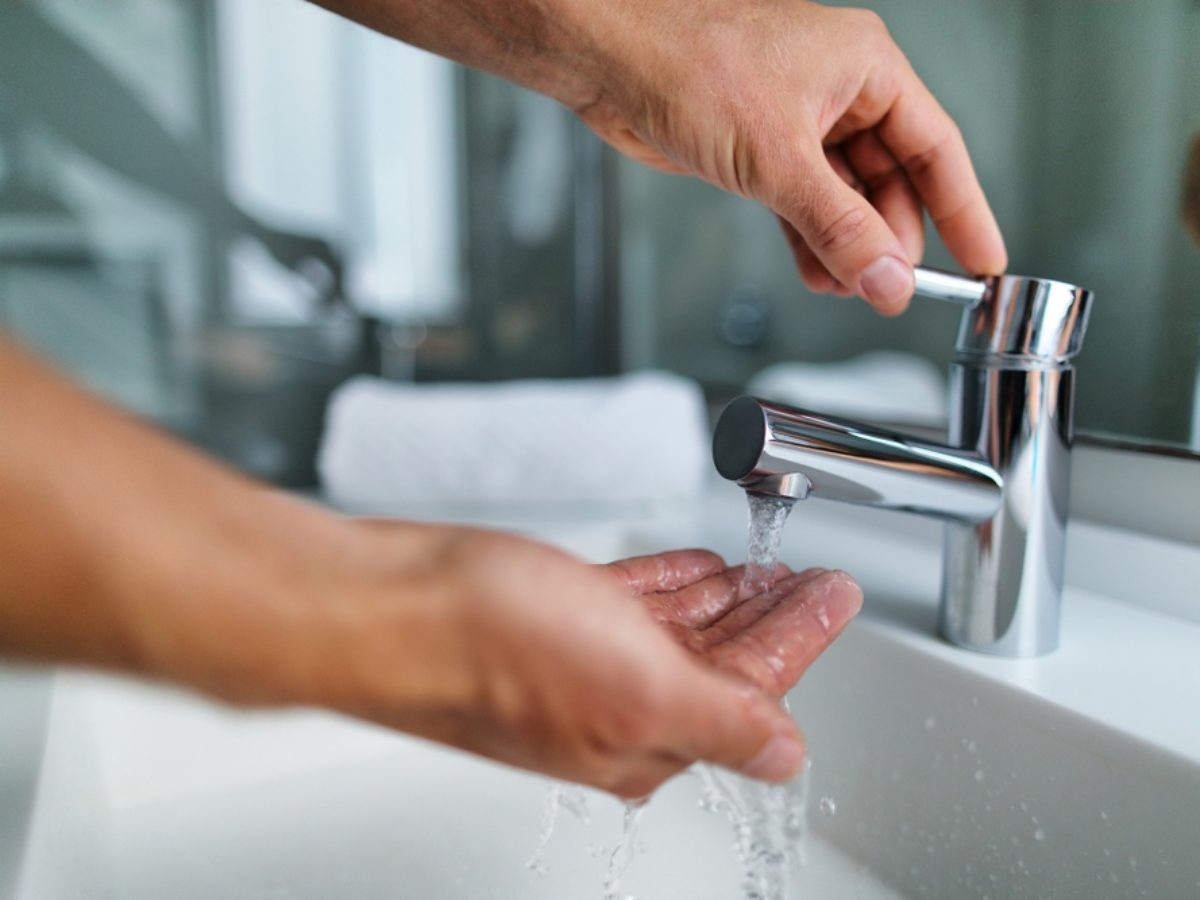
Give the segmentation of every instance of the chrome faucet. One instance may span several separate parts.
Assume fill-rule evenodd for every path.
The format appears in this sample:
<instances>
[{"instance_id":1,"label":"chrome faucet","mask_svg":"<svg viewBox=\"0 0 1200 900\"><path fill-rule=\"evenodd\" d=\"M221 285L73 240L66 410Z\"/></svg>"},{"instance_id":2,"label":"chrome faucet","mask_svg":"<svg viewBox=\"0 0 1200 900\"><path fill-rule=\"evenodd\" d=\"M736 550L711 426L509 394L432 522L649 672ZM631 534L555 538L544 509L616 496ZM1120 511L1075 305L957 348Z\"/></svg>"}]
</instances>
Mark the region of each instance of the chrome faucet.
<instances>
[{"instance_id":1,"label":"chrome faucet","mask_svg":"<svg viewBox=\"0 0 1200 900\"><path fill-rule=\"evenodd\" d=\"M1005 275L980 280L920 268L916 269L917 293L964 306L951 373L949 445L929 442L845 420L745 397L736 398L722 413L714 432L713 453L718 472L753 493L800 499L812 497L918 513L946 520L939 620L942 634L954 644L998 656L1023 657L1046 654L1058 647L1073 429L1074 358L1080 350L1092 301L1091 292L1062 282Z\"/></svg>"}]
</instances>

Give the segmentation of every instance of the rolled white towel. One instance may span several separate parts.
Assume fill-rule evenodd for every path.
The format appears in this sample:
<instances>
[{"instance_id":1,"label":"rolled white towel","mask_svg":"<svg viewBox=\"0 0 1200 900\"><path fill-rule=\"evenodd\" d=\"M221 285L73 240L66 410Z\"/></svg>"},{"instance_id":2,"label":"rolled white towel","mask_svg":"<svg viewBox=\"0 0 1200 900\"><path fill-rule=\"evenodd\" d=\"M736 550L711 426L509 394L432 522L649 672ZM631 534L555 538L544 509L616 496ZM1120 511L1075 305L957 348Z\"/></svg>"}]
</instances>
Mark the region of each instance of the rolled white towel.
<instances>
[{"instance_id":1,"label":"rolled white towel","mask_svg":"<svg viewBox=\"0 0 1200 900\"><path fill-rule=\"evenodd\" d=\"M946 422L946 384L941 372L930 362L913 354L888 351L875 351L839 363L783 363L770 366L752 378L747 387L748 392L758 397L823 413L882 422L940 426Z\"/></svg>"},{"instance_id":2,"label":"rolled white towel","mask_svg":"<svg viewBox=\"0 0 1200 900\"><path fill-rule=\"evenodd\" d=\"M650 504L694 496L702 487L711 466L707 417L702 391L695 382L672 374L648 372L607 379L526 381L491 384L412 385L359 376L339 388L330 399L317 467L327 498L351 509L378 510L411 503L569 503Z\"/></svg>"}]
</instances>

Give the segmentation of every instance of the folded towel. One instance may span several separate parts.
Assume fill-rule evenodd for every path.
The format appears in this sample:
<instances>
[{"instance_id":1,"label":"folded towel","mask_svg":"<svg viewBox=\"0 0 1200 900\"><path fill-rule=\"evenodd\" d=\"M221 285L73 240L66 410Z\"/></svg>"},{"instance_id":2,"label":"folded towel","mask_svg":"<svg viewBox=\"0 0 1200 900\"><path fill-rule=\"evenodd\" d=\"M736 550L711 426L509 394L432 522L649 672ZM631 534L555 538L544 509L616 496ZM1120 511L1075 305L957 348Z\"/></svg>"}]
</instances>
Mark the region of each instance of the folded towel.
<instances>
[{"instance_id":1,"label":"folded towel","mask_svg":"<svg viewBox=\"0 0 1200 900\"><path fill-rule=\"evenodd\" d=\"M940 426L946 422L946 385L941 372L927 360L908 353L876 351L840 363L784 363L771 366L756 375L748 385L748 392L758 397L823 413L880 422Z\"/></svg>"},{"instance_id":2,"label":"folded towel","mask_svg":"<svg viewBox=\"0 0 1200 900\"><path fill-rule=\"evenodd\" d=\"M317 464L326 497L351 509L378 510L410 503L573 503L646 504L692 496L700 490L711 467L707 418L703 395L696 383L668 373L649 372L608 379L531 381L490 384L413 385L360 377L345 383L331 398Z\"/></svg>"}]
</instances>

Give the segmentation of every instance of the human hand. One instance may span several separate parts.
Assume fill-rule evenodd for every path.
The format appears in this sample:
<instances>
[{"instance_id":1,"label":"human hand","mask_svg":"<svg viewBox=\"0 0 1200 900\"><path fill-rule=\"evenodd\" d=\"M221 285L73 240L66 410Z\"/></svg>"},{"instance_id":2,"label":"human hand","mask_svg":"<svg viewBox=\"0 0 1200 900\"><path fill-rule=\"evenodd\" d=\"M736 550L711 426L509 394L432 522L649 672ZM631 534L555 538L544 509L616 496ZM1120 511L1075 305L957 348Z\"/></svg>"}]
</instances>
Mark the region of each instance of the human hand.
<instances>
[{"instance_id":1,"label":"human hand","mask_svg":"<svg viewBox=\"0 0 1200 900\"><path fill-rule=\"evenodd\" d=\"M723 189L760 201L778 215L805 284L814 291L861 295L883 314L894 315L906 308L914 289L912 267L924 254L923 210L927 210L951 252L968 272L998 275L1008 264L1003 240L972 166L960 130L924 86L878 16L866 10L826 7L802 0L769 0L747 4L715 0L687 3L626 1L576 5L580 31L590 34L604 76L588 99L572 103L580 117L619 151L661 170L695 175Z\"/></svg>"},{"instance_id":2,"label":"human hand","mask_svg":"<svg viewBox=\"0 0 1200 900\"><path fill-rule=\"evenodd\" d=\"M706 760L770 781L793 776L803 761L804 743L794 723L775 703L858 610L862 595L847 575L816 570L784 576L768 595L740 597L741 568L728 569L715 554L688 550L595 568L527 540L486 532L382 522L349 523L355 537L338 552L344 564L310 582L322 588L279 599L279 619L253 640L255 673L237 680L268 690L248 702L287 702L326 706L520 767L593 785L624 796L643 796L696 760Z\"/></svg>"},{"instance_id":3,"label":"human hand","mask_svg":"<svg viewBox=\"0 0 1200 900\"><path fill-rule=\"evenodd\" d=\"M923 256L923 210L927 210L954 257L971 274L1001 274L1008 264L1003 239L977 179L959 129L924 86L878 16L867 10L825 7L808 0L651 0L371 0L318 0L322 3L371 27L467 64L493 72L560 100L616 149L654 168L697 176L723 189L757 200L778 214L804 282L815 291L860 294L884 315L902 312L914 291L913 265Z\"/></svg>"},{"instance_id":4,"label":"human hand","mask_svg":"<svg viewBox=\"0 0 1200 900\"><path fill-rule=\"evenodd\" d=\"M798 573L778 565L771 587L763 592L743 585L744 566L727 567L718 555L702 550L683 550L614 562L605 567L639 598L654 620L671 634L676 642L714 668L744 679L777 701L786 694L862 606L861 590L846 573L813 567Z\"/></svg>"}]
</instances>

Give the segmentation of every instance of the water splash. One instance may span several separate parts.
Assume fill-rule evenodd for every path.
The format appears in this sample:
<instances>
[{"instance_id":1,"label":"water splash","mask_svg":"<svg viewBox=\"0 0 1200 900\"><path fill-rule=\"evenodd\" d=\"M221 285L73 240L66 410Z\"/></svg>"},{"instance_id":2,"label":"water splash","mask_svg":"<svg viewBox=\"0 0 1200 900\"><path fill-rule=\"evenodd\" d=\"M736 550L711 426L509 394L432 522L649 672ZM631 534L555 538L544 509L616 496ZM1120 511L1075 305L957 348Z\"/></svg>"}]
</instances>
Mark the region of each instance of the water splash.
<instances>
[{"instance_id":1,"label":"water splash","mask_svg":"<svg viewBox=\"0 0 1200 900\"><path fill-rule=\"evenodd\" d=\"M554 832L558 817L562 807L562 797L566 786L556 782L549 787L544 801L541 823L535 848L525 866L540 877L545 877L549 870L546 858L547 849Z\"/></svg>"},{"instance_id":2,"label":"water splash","mask_svg":"<svg viewBox=\"0 0 1200 900\"><path fill-rule=\"evenodd\" d=\"M800 776L785 785L768 784L700 763L690 770L700 778L702 790L700 806L707 811L724 813L734 828L734 845L743 869L742 887L745 900L789 900L796 870L806 862L808 764ZM747 494L750 512L746 569L740 589L744 600L772 589L783 531L794 503L791 499ZM546 852L562 808L570 809L585 825L590 822L583 793L570 785L555 784L548 790L536 849L526 865L538 875L547 874ZM604 900L619 900L620 883L639 851L637 838L646 800L626 803L622 837L612 851L604 884ZM781 704L787 709L786 697Z\"/></svg>"},{"instance_id":3,"label":"water splash","mask_svg":"<svg viewBox=\"0 0 1200 900\"><path fill-rule=\"evenodd\" d=\"M617 900L622 878L637 855L639 849L637 840L641 822L648 801L644 799L625 802L622 835L610 857L604 884L604 900Z\"/></svg>"},{"instance_id":4,"label":"water splash","mask_svg":"<svg viewBox=\"0 0 1200 900\"><path fill-rule=\"evenodd\" d=\"M805 843L808 785L808 769L791 782L780 785L767 784L701 763L692 769L701 781L701 807L707 811L724 813L734 828L734 845L743 869L742 887L745 900L786 900L790 895L796 869L805 862ZM770 590L774 583L783 531L794 504L792 499L748 494L749 515L747 561L741 588L742 598L749 598ZM781 704L787 710L786 697Z\"/></svg>"},{"instance_id":5,"label":"water splash","mask_svg":"<svg viewBox=\"0 0 1200 900\"><path fill-rule=\"evenodd\" d=\"M709 765L698 765L691 770L700 778L702 790L701 806L706 810L723 813L734 828L734 846L743 870L742 889L745 900L785 900L792 896L792 887L798 868L805 863L805 842L807 823L808 769L788 784L769 785Z\"/></svg>"},{"instance_id":6,"label":"water splash","mask_svg":"<svg viewBox=\"0 0 1200 900\"><path fill-rule=\"evenodd\" d=\"M547 850L556 828L561 811L565 809L570 812L585 826L591 824L591 817L585 793L579 786L565 783L554 783L548 788L543 807L542 817L535 849L526 863L526 867L540 877L548 875Z\"/></svg>"}]
</instances>

